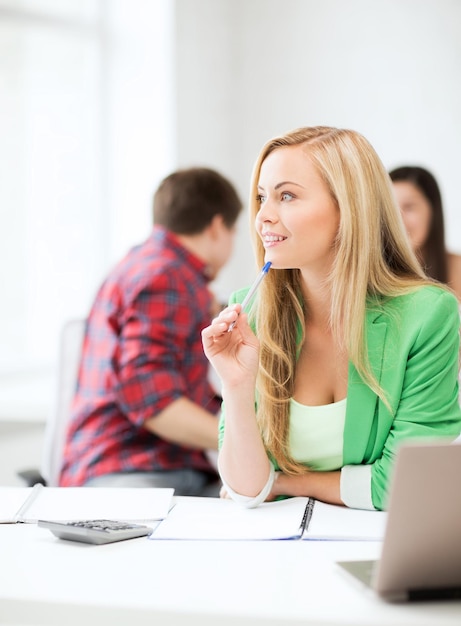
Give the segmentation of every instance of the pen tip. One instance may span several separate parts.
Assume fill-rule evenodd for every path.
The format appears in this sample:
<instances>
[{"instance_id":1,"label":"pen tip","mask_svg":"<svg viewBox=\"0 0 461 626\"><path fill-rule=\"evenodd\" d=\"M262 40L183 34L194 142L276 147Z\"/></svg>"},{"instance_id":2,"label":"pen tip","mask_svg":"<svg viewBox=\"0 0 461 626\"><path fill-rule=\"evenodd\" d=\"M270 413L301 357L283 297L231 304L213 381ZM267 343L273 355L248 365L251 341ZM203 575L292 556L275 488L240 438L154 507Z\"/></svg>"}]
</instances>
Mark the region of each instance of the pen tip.
<instances>
[{"instance_id":1,"label":"pen tip","mask_svg":"<svg viewBox=\"0 0 461 626\"><path fill-rule=\"evenodd\" d=\"M263 267L262 271L267 273L267 272L270 268L272 263L269 260Z\"/></svg>"}]
</instances>

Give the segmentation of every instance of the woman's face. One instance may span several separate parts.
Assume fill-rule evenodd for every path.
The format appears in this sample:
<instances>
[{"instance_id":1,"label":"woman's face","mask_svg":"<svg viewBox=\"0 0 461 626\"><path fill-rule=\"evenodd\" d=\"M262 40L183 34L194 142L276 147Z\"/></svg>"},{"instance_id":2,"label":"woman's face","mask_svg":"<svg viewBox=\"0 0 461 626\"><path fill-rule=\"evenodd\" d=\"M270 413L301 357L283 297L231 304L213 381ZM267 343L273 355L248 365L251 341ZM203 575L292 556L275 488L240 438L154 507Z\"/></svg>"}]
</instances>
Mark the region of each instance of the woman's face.
<instances>
[{"instance_id":1,"label":"woman's face","mask_svg":"<svg viewBox=\"0 0 461 626\"><path fill-rule=\"evenodd\" d=\"M338 231L340 218L339 210L328 189L302 146L290 146L276 149L267 156L261 167L258 188L259 209L255 221L256 229L264 245L266 261L271 261L274 268L313 270L324 273L329 271L334 257L334 243Z\"/></svg>"},{"instance_id":2,"label":"woman's face","mask_svg":"<svg viewBox=\"0 0 461 626\"><path fill-rule=\"evenodd\" d=\"M432 209L430 203L421 191L413 183L405 181L397 181L393 183L395 195L402 214L403 219L413 250L416 252L423 247L428 237L430 230L432 218Z\"/></svg>"}]
</instances>

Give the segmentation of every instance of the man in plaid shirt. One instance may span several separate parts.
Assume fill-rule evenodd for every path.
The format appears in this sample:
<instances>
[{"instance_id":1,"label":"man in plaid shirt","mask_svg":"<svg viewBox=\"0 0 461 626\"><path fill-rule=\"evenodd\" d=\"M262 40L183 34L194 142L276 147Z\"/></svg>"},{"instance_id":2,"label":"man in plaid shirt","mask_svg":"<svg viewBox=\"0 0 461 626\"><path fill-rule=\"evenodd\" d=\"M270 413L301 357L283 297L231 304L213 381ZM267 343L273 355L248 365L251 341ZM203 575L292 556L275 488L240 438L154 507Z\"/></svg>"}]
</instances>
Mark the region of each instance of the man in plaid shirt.
<instances>
[{"instance_id":1,"label":"man in plaid shirt","mask_svg":"<svg viewBox=\"0 0 461 626\"><path fill-rule=\"evenodd\" d=\"M173 173L161 183L154 196L154 226L150 237L142 244L132 249L110 274L99 290L87 321L77 386L66 443L60 486L133 486L174 487L177 495L217 495L219 491L218 477L207 455L207 450L217 450L219 400L208 380L208 362L202 350L201 332L214 314L214 300L208 286L228 259L232 251L236 221L241 210L241 203L234 187L216 171L205 168L191 168Z\"/></svg>"}]
</instances>

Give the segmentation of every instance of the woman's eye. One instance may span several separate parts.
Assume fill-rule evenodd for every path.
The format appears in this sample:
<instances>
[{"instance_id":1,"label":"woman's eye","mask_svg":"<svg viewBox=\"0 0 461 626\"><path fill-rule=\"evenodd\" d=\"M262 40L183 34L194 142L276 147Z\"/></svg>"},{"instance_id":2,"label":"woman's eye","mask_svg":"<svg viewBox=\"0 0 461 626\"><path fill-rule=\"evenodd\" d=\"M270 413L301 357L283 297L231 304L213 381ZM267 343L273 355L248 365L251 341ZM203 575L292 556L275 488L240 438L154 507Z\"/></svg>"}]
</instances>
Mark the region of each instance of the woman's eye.
<instances>
[{"instance_id":1,"label":"woman's eye","mask_svg":"<svg viewBox=\"0 0 461 626\"><path fill-rule=\"evenodd\" d=\"M259 194L256 196L256 200L258 204L263 204L265 200L265 196L261 194Z\"/></svg>"},{"instance_id":2,"label":"woman's eye","mask_svg":"<svg viewBox=\"0 0 461 626\"><path fill-rule=\"evenodd\" d=\"M291 201L293 198L294 197L291 193L287 192L283 192L281 195L281 199L284 201Z\"/></svg>"}]
</instances>

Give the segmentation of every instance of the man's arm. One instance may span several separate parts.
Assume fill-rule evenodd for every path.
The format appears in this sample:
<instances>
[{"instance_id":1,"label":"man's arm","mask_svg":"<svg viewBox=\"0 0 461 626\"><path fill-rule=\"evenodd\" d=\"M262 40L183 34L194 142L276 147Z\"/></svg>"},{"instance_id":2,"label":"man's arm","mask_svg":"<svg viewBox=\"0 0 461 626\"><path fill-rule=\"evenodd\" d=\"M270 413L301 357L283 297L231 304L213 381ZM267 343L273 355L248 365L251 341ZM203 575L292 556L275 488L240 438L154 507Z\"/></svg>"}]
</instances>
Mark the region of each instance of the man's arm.
<instances>
[{"instance_id":1,"label":"man's arm","mask_svg":"<svg viewBox=\"0 0 461 626\"><path fill-rule=\"evenodd\" d=\"M154 434L169 442L183 446L200 449L218 449L218 418L185 397L181 397L171 403L157 415L151 418L145 422L145 427Z\"/></svg>"}]
</instances>

